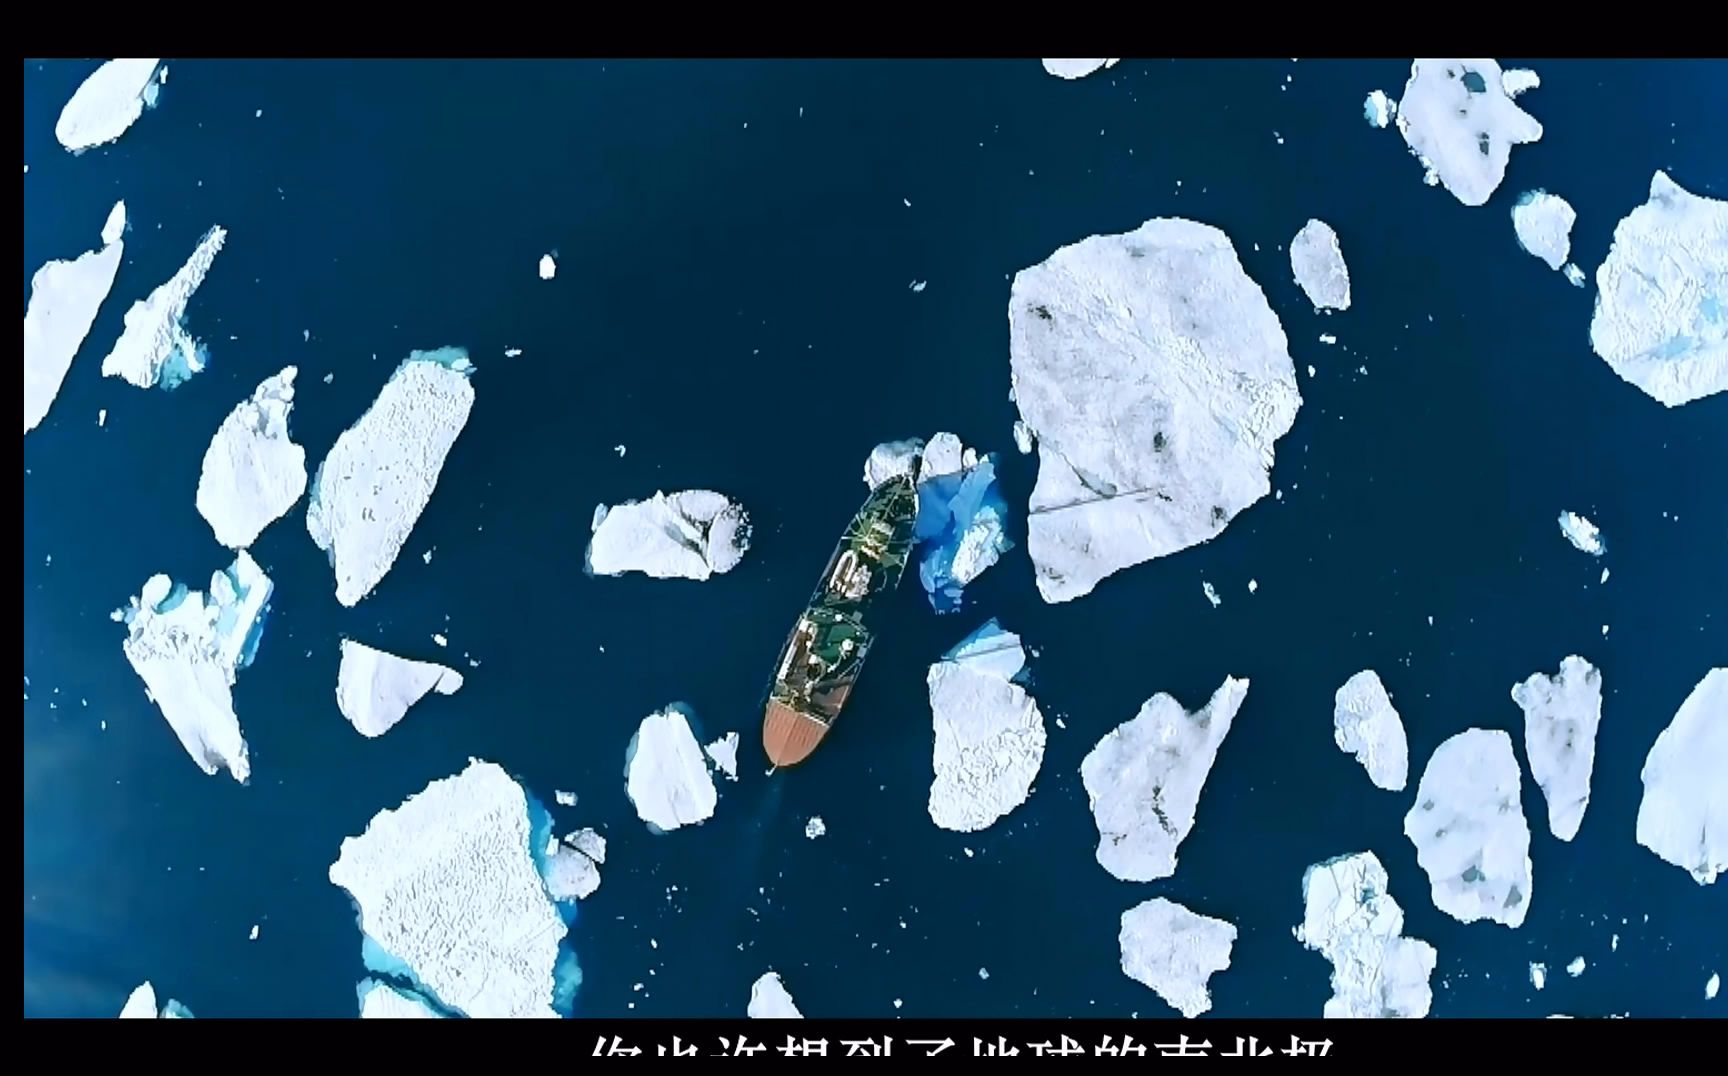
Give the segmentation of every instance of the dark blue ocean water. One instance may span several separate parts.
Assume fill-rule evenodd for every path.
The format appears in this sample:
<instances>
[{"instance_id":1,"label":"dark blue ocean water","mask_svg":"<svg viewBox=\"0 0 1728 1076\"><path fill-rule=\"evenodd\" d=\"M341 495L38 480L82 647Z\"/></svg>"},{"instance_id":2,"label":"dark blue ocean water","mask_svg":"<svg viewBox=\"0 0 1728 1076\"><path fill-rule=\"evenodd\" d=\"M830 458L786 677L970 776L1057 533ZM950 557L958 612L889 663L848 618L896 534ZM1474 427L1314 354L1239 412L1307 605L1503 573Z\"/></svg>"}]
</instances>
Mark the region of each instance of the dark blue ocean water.
<instances>
[{"instance_id":1,"label":"dark blue ocean water","mask_svg":"<svg viewBox=\"0 0 1728 1076\"><path fill-rule=\"evenodd\" d=\"M1594 286L1579 291L1516 246L1508 212L1519 191L1545 186L1578 209L1572 257L1591 272L1659 167L1693 192L1728 197L1728 71L1720 63L1536 62L1544 84L1520 100L1547 128L1481 209L1427 186L1399 136L1362 122L1364 93L1402 88L1407 61L1126 62L1078 83L1050 79L1036 63L236 63L174 60L159 103L116 144L73 158L53 141L54 118L93 61L24 65L24 270L89 249L117 197L133 221L119 278L47 421L24 441L24 1011L109 1016L144 978L201 1016L353 1015L362 944L348 897L325 877L344 836L475 755L505 765L539 796L578 791L559 827L598 826L611 841L603 883L576 920L580 1015L742 1015L752 979L775 968L807 1015L1169 1015L1170 1009L1117 969L1119 913L1156 894L1239 924L1232 967L1212 979L1216 1015L1318 1015L1330 967L1292 939L1308 863L1369 848L1381 857L1411 933L1439 948L1434 1015L1709 1015L1704 979L1728 966L1721 885L1704 888L1633 841L1643 755L1694 683L1728 658L1728 396L1667 410L1615 376L1587 344ZM1167 214L1224 227L1285 324L1306 401L1272 474L1277 489L1209 544L1121 573L1070 605L1039 600L1022 544L969 589L964 611L938 617L912 582L896 596L858 693L830 743L802 769L764 779L758 707L778 647L863 491L859 468L877 441L948 430L1001 457L1008 499L1023 507L1037 463L1012 451L1006 316L1009 276L1067 243ZM107 614L157 571L198 586L229 560L193 507L201 452L228 409L286 363L301 369L291 428L315 465L409 350L466 346L479 399L407 550L370 599L345 611L299 506L252 549L277 586L261 651L234 690L254 769L250 787L198 772L142 690ZM1522 929L1460 924L1437 912L1400 822L1432 748L1472 725L1523 733L1509 687L1575 651L1602 668L1607 691L1590 806L1576 841L1556 842L1527 769L1522 799L1533 830L1534 903ZM987 832L963 837L930 824L927 663L992 615L1037 648L1034 691L1054 725L1041 779L1028 803ZM1197 707L1230 674L1253 683L1206 788L1175 878L1149 886L1116 882L1098 867L1078 761L1158 690ZM704 584L585 577L581 559L593 506L691 486L728 491L753 512L757 543L739 570ZM621 782L625 746L642 716L675 699L694 707L707 734L744 733L743 771L707 825L655 837L634 816ZM230 238L188 314L213 366L171 394L98 376L127 306L170 276L214 223ZM383 739L359 738L333 705L339 637L462 667L462 693L425 701ZM1411 791L1384 794L1331 741L1332 692L1367 666L1387 681L1411 739ZM1339 231L1355 287L1349 312L1317 318L1292 281L1283 245L1313 215ZM1612 581L1557 533L1561 509L1583 511L1605 530ZM1548 990L1530 988L1527 962L1549 963ZM557 279L537 280L535 261L557 250Z\"/></svg>"}]
</instances>

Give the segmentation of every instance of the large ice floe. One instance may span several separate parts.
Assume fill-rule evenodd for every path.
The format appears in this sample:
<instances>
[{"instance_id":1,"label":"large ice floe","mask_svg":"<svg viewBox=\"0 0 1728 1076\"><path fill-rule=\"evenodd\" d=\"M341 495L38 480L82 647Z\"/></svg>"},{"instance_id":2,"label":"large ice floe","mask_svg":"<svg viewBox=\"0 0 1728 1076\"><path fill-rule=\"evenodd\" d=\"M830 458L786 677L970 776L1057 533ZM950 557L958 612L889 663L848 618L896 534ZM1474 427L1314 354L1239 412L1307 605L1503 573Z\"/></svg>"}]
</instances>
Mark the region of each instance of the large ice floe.
<instances>
[{"instance_id":1,"label":"large ice floe","mask_svg":"<svg viewBox=\"0 0 1728 1076\"><path fill-rule=\"evenodd\" d=\"M1227 235L1214 226L1162 217L1125 234L1093 236L1058 250L1043 262L1015 275L1009 308L1012 395L1039 448L1039 474L1029 502L1028 546L1041 596L1050 603L1079 598L1116 571L1202 543L1218 536L1235 516L1268 494L1275 442L1292 428L1301 400L1285 333L1260 288L1245 272Z\"/></svg>"},{"instance_id":2,"label":"large ice floe","mask_svg":"<svg viewBox=\"0 0 1728 1076\"><path fill-rule=\"evenodd\" d=\"M359 1017L365 1019L444 1018L443 1014L436 1011L423 1000L409 991L399 989L387 983L369 978L361 981L357 989L359 1001Z\"/></svg>"},{"instance_id":3,"label":"large ice floe","mask_svg":"<svg viewBox=\"0 0 1728 1076\"><path fill-rule=\"evenodd\" d=\"M749 548L752 529L745 509L722 494L706 490L690 490L668 494L657 492L649 500L597 506L592 522L592 536L586 553L586 567L591 574L613 576L636 572L660 579L679 578L702 581L736 568Z\"/></svg>"},{"instance_id":4,"label":"large ice floe","mask_svg":"<svg viewBox=\"0 0 1728 1076\"><path fill-rule=\"evenodd\" d=\"M983 830L1025 802L1042 764L1046 743L1046 725L1035 701L1023 687L1026 657L1019 636L1006 632L994 618L953 648L928 669L927 684L934 724L933 779L928 800L928 813L937 826L960 833Z\"/></svg>"},{"instance_id":5,"label":"large ice floe","mask_svg":"<svg viewBox=\"0 0 1728 1076\"><path fill-rule=\"evenodd\" d=\"M1540 140L1543 126L1516 104L1506 90L1501 69L1494 59L1415 59L1397 110L1396 123L1411 151L1427 169L1427 183L1442 185L1467 207L1485 204L1504 178L1512 147Z\"/></svg>"},{"instance_id":6,"label":"large ice floe","mask_svg":"<svg viewBox=\"0 0 1728 1076\"><path fill-rule=\"evenodd\" d=\"M389 978L439 1011L469 1017L556 1017L569 1006L577 977L573 956L561 945L569 928L546 888L532 842L550 832L550 821L512 777L496 764L475 759L458 775L434 781L397 807L377 813L360 836L345 838L328 874L355 901L364 938L363 955L370 972Z\"/></svg>"},{"instance_id":7,"label":"large ice floe","mask_svg":"<svg viewBox=\"0 0 1728 1076\"><path fill-rule=\"evenodd\" d=\"M250 664L260 641L272 583L247 553L241 552L230 568L213 573L208 593L192 591L163 574L152 575L126 609L116 611L114 618L128 625L123 652L189 755L207 775L225 767L235 780L245 783L249 777L248 750L234 709L231 691L237 670Z\"/></svg>"},{"instance_id":8,"label":"large ice floe","mask_svg":"<svg viewBox=\"0 0 1728 1076\"><path fill-rule=\"evenodd\" d=\"M964 589L1013 546L1005 532L1008 508L998 485L995 453L981 457L952 433L938 432L927 443L916 437L877 445L865 462L864 480L872 490L891 478L906 474L915 478L918 497L915 543L918 550L920 583L937 613L956 612L961 606Z\"/></svg>"},{"instance_id":9,"label":"large ice floe","mask_svg":"<svg viewBox=\"0 0 1728 1076\"><path fill-rule=\"evenodd\" d=\"M1389 791L1401 791L1406 787L1409 764L1407 738L1401 719L1376 672L1365 669L1349 678L1335 693L1334 740L1340 749L1355 756L1364 767L1374 786Z\"/></svg>"},{"instance_id":10,"label":"large ice floe","mask_svg":"<svg viewBox=\"0 0 1728 1076\"><path fill-rule=\"evenodd\" d=\"M172 277L126 311L121 335L101 364L102 376L118 377L137 387L172 389L203 370L209 361L205 348L186 332L184 320L188 303L205 278L226 241L226 230L215 226L205 234L189 259Z\"/></svg>"},{"instance_id":11,"label":"large ice floe","mask_svg":"<svg viewBox=\"0 0 1728 1076\"><path fill-rule=\"evenodd\" d=\"M233 550L248 548L268 525L288 512L304 493L307 481L304 448L290 440L288 422L293 403L296 368L291 366L264 381L225 418L204 454L196 498L197 509L211 527L219 543Z\"/></svg>"},{"instance_id":12,"label":"large ice floe","mask_svg":"<svg viewBox=\"0 0 1728 1076\"><path fill-rule=\"evenodd\" d=\"M351 607L368 594L387 574L432 495L449 452L467 422L475 397L470 378L473 368L464 349L451 347L429 352L413 351L390 377L366 412L339 436L315 475L305 522L315 544L328 553L336 579L336 596L341 605Z\"/></svg>"},{"instance_id":13,"label":"large ice floe","mask_svg":"<svg viewBox=\"0 0 1728 1076\"><path fill-rule=\"evenodd\" d=\"M1712 668L1682 703L1669 726L1660 733L1647 756L1641 774L1644 790L1636 821L1636 840L1660 858L1687 871L1700 884L1710 884L1728 868L1728 761L1728 668Z\"/></svg>"},{"instance_id":14,"label":"large ice floe","mask_svg":"<svg viewBox=\"0 0 1728 1076\"><path fill-rule=\"evenodd\" d=\"M1249 681L1228 676L1204 707L1190 714L1169 694L1156 694L1143 705L1138 715L1107 734L1084 758L1081 767L1083 783L1099 834L1096 859L1110 874L1125 881L1150 881L1170 876L1177 867L1177 849L1193 827L1200 794L1221 745L1248 692Z\"/></svg>"},{"instance_id":15,"label":"large ice floe","mask_svg":"<svg viewBox=\"0 0 1728 1076\"><path fill-rule=\"evenodd\" d=\"M548 839L544 855L543 873L549 894L557 901L585 900L598 889L601 881L599 867L605 862L606 840L590 827L565 836L562 841Z\"/></svg>"},{"instance_id":16,"label":"large ice floe","mask_svg":"<svg viewBox=\"0 0 1728 1076\"><path fill-rule=\"evenodd\" d=\"M1042 64L1047 73L1065 80L1078 79L1118 64L1119 59L1043 59Z\"/></svg>"},{"instance_id":17,"label":"large ice floe","mask_svg":"<svg viewBox=\"0 0 1728 1076\"><path fill-rule=\"evenodd\" d=\"M1444 741L1432 755L1419 782L1414 805L1405 816L1404 829L1431 884L1431 897L1437 909L1466 924L1486 919L1515 929L1522 924L1528 911L1532 889L1532 864L1529 856L1530 834L1520 801L1520 772L1509 735L1503 731L1471 728Z\"/></svg>"},{"instance_id":18,"label":"large ice floe","mask_svg":"<svg viewBox=\"0 0 1728 1076\"><path fill-rule=\"evenodd\" d=\"M1601 556L1606 550L1598 527L1586 517L1570 511L1562 511L1558 518L1559 527L1564 537L1577 549L1593 556Z\"/></svg>"},{"instance_id":19,"label":"large ice floe","mask_svg":"<svg viewBox=\"0 0 1728 1076\"><path fill-rule=\"evenodd\" d=\"M363 735L372 738L382 735L400 721L411 707L431 692L450 696L462 687L464 679L460 673L442 665L403 658L345 638L341 643L341 654L336 691L338 710Z\"/></svg>"},{"instance_id":20,"label":"large ice floe","mask_svg":"<svg viewBox=\"0 0 1728 1076\"><path fill-rule=\"evenodd\" d=\"M1333 966L1331 998L1323 1005L1324 1018L1421 1018L1427 1016L1432 1000L1430 978L1438 960L1435 948L1426 942L1402 936L1403 912L1388 891L1388 876L1378 858L1370 851L1325 861L1308 868L1303 878L1304 919L1295 932L1297 940L1324 956Z\"/></svg>"},{"instance_id":21,"label":"large ice floe","mask_svg":"<svg viewBox=\"0 0 1728 1076\"><path fill-rule=\"evenodd\" d=\"M193 1018L193 1013L178 1001L169 998L158 1010L156 993L151 983L147 980L134 990L123 1006L118 1018Z\"/></svg>"},{"instance_id":22,"label":"large ice floe","mask_svg":"<svg viewBox=\"0 0 1728 1076\"><path fill-rule=\"evenodd\" d=\"M1351 303L1349 274L1336 233L1327 223L1311 218L1299 231L1290 244L1289 254L1294 278L1305 295L1317 310L1347 310Z\"/></svg>"},{"instance_id":23,"label":"large ice floe","mask_svg":"<svg viewBox=\"0 0 1728 1076\"><path fill-rule=\"evenodd\" d=\"M1556 675L1534 674L1511 689L1511 697L1524 713L1526 755L1531 773L1547 801L1549 827L1555 837L1568 842L1577 834L1589 801L1596 740L1602 705L1601 673L1587 661L1574 655L1564 658Z\"/></svg>"},{"instance_id":24,"label":"large ice floe","mask_svg":"<svg viewBox=\"0 0 1728 1076\"><path fill-rule=\"evenodd\" d=\"M674 705L643 718L626 751L626 792L640 819L657 832L668 832L684 826L703 822L712 816L717 805L717 789L684 709Z\"/></svg>"},{"instance_id":25,"label":"large ice floe","mask_svg":"<svg viewBox=\"0 0 1728 1076\"><path fill-rule=\"evenodd\" d=\"M1648 200L1617 223L1608 256L1596 271L1597 298L1590 328L1591 346L1616 374L1670 408L1728 390L1728 202L1688 193L1661 171L1652 177Z\"/></svg>"},{"instance_id":26,"label":"large ice floe","mask_svg":"<svg viewBox=\"0 0 1728 1076\"><path fill-rule=\"evenodd\" d=\"M780 976L774 972L766 972L752 984L746 1017L758 1019L789 1018L802 1018L802 1014L795 1005Z\"/></svg>"},{"instance_id":27,"label":"large ice floe","mask_svg":"<svg viewBox=\"0 0 1728 1076\"><path fill-rule=\"evenodd\" d=\"M1512 208L1511 213L1516 239L1523 250L1541 260L1553 270L1560 271L1567 261L1570 253L1570 234L1576 219L1576 213L1566 200L1538 188L1522 194Z\"/></svg>"},{"instance_id":28,"label":"large ice floe","mask_svg":"<svg viewBox=\"0 0 1728 1076\"><path fill-rule=\"evenodd\" d=\"M1119 934L1121 969L1128 977L1148 987L1185 1018L1192 1018L1211 1009L1212 1000L1208 987L1212 975L1228 968L1238 928L1226 921L1201 915L1161 896L1146 901L1122 913Z\"/></svg>"},{"instance_id":29,"label":"large ice floe","mask_svg":"<svg viewBox=\"0 0 1728 1076\"><path fill-rule=\"evenodd\" d=\"M61 387L73 361L113 285L121 261L126 220L124 202L115 203L101 231L102 246L70 260L50 260L32 275L24 320L24 431L26 435L43 421Z\"/></svg>"},{"instance_id":30,"label":"large ice floe","mask_svg":"<svg viewBox=\"0 0 1728 1076\"><path fill-rule=\"evenodd\" d=\"M156 76L160 58L123 58L107 60L82 82L63 108L55 127L56 138L67 150L76 153L117 140L140 118L144 109L156 103L160 84Z\"/></svg>"}]
</instances>

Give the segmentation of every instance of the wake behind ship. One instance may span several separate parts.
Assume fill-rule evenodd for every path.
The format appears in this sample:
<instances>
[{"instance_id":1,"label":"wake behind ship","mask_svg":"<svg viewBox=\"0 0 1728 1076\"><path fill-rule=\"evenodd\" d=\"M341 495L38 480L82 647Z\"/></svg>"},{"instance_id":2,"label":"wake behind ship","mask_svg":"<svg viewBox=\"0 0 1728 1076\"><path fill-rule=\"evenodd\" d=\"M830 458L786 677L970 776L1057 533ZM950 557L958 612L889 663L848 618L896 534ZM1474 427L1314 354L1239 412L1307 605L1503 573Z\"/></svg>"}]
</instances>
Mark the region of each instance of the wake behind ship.
<instances>
[{"instance_id":1,"label":"wake behind ship","mask_svg":"<svg viewBox=\"0 0 1728 1076\"><path fill-rule=\"evenodd\" d=\"M856 514L834 552L809 605L797 621L780 656L765 712L763 734L764 752L775 767L795 766L810 756L829 731L852 692L874 637L865 619L879 597L896 589L912 553L918 498L912 475L901 475L877 486Z\"/></svg>"}]
</instances>

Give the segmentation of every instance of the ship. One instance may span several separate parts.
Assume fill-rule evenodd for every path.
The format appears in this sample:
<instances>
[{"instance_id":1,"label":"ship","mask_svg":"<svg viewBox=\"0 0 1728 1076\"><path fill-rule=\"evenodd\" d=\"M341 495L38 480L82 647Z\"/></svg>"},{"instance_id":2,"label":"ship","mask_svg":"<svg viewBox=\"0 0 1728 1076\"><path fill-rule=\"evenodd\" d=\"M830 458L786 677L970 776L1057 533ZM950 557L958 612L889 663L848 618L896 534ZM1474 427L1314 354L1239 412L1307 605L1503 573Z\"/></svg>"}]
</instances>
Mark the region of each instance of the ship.
<instances>
[{"instance_id":1,"label":"ship","mask_svg":"<svg viewBox=\"0 0 1728 1076\"><path fill-rule=\"evenodd\" d=\"M795 624L780 655L765 707L762 744L769 760L775 768L793 767L807 759L827 735L852 693L874 639L867 616L882 597L896 589L912 555L918 500L913 474L893 477L876 487L853 518L830 559L813 596Z\"/></svg>"}]
</instances>

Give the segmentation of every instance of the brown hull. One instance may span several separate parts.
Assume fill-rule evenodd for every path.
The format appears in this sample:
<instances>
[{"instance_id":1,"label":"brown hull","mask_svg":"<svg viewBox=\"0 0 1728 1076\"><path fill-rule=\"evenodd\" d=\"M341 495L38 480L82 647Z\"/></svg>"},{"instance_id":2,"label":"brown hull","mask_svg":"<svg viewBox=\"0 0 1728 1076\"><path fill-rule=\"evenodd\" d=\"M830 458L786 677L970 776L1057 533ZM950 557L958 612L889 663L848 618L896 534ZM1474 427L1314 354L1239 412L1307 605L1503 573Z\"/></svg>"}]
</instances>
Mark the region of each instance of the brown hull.
<instances>
[{"instance_id":1,"label":"brown hull","mask_svg":"<svg viewBox=\"0 0 1728 1076\"><path fill-rule=\"evenodd\" d=\"M776 701L770 701L766 710L763 733L764 750L772 765L778 768L794 766L810 756L828 732L829 727Z\"/></svg>"}]
</instances>

